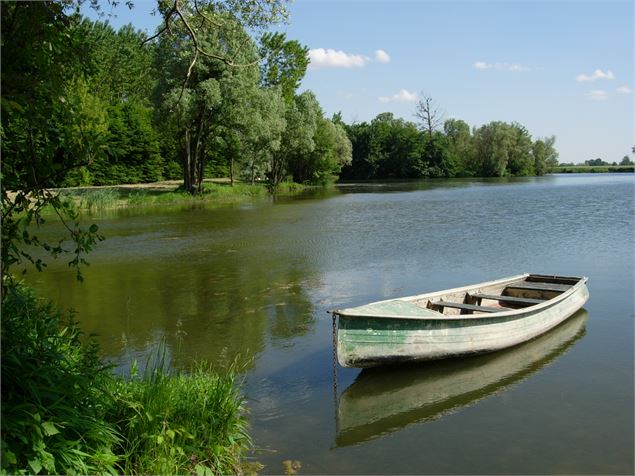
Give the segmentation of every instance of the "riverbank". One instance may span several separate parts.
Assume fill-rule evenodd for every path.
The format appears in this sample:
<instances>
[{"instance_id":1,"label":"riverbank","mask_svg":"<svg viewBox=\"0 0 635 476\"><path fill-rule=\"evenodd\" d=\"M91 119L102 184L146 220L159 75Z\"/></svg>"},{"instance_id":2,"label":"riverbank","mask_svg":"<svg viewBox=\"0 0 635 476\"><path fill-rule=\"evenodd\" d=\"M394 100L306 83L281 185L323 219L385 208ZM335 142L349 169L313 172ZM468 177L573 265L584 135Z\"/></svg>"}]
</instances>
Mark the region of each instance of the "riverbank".
<instances>
[{"instance_id":1,"label":"riverbank","mask_svg":"<svg viewBox=\"0 0 635 476\"><path fill-rule=\"evenodd\" d=\"M635 165L617 166L598 166L576 165L573 166L561 166L555 167L550 170L550 173L621 173L631 173L635 172Z\"/></svg>"},{"instance_id":2,"label":"riverbank","mask_svg":"<svg viewBox=\"0 0 635 476\"><path fill-rule=\"evenodd\" d=\"M157 205L200 203L238 203L263 198L272 193L265 183L249 184L236 181L232 186L228 179L209 179L204 182L202 194L192 195L183 190L181 181L166 181L150 183L64 188L59 190L64 197L72 200L79 209L88 211L132 207L141 207ZM283 182L277 187L275 193L283 195L294 194L305 190L306 186L294 183Z\"/></svg>"},{"instance_id":3,"label":"riverbank","mask_svg":"<svg viewBox=\"0 0 635 476\"><path fill-rule=\"evenodd\" d=\"M233 367L220 375L208 364L197 364L188 373L171 370L167 366L165 342L159 345L140 372L135 361L127 378L114 375L96 343L85 344L80 329L72 317L63 315L52 303L39 299L33 291L21 285L11 285L2 303L2 456L1 473L6 474L216 474L242 474L254 465L245 463L244 456L252 444L247 429L245 402Z\"/></svg>"}]
</instances>

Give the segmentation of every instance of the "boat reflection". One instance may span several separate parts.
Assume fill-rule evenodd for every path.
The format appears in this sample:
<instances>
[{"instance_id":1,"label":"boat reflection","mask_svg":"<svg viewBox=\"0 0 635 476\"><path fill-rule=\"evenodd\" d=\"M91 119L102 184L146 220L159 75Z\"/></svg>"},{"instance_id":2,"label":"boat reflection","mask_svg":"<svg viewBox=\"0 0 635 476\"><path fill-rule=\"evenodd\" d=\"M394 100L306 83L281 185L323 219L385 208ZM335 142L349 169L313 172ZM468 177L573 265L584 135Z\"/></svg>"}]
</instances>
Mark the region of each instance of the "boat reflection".
<instances>
[{"instance_id":1,"label":"boat reflection","mask_svg":"<svg viewBox=\"0 0 635 476\"><path fill-rule=\"evenodd\" d=\"M356 379L339 397L337 408L336 446L340 447L357 444L403 428L413 423L433 420L499 392L524 379L548 365L568 350L584 336L588 313L582 309L563 323L540 337L511 349L475 357L432 362L417 365L368 369L361 372Z\"/></svg>"}]
</instances>

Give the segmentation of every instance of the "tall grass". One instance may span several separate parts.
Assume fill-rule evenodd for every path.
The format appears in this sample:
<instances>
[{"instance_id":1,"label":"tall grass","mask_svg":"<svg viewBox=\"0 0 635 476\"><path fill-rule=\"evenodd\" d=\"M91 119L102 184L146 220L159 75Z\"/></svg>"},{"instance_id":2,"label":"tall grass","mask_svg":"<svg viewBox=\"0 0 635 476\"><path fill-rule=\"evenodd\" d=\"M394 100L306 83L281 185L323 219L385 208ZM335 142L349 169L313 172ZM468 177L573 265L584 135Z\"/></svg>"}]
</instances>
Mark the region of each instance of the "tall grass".
<instances>
[{"instance_id":1,"label":"tall grass","mask_svg":"<svg viewBox=\"0 0 635 476\"><path fill-rule=\"evenodd\" d=\"M124 457L122 471L127 474L242 474L241 458L250 445L243 399L236 389L233 375L217 375L208 365L200 364L191 373L171 375L164 370L159 370L140 378L135 377L127 383L120 382L114 416L124 432L121 448Z\"/></svg>"},{"instance_id":2,"label":"tall grass","mask_svg":"<svg viewBox=\"0 0 635 476\"><path fill-rule=\"evenodd\" d=\"M189 373L170 373L165 366L164 351L160 351L154 365L148 365L141 377L135 370L127 380L113 376L109 367L101 362L96 344L82 345L79 328L73 320L65 319L50 303L40 302L30 290L19 286L11 288L2 305L2 464L0 473L17 474L237 474L242 472L241 459L250 445L245 416L244 400L235 384L235 372L217 374L207 364L199 364Z\"/></svg>"},{"instance_id":3,"label":"tall grass","mask_svg":"<svg viewBox=\"0 0 635 476\"><path fill-rule=\"evenodd\" d=\"M90 210L96 210L116 207L120 199L120 194L116 189L108 188L101 188L82 192L78 197L79 199L78 204L80 208Z\"/></svg>"}]
</instances>

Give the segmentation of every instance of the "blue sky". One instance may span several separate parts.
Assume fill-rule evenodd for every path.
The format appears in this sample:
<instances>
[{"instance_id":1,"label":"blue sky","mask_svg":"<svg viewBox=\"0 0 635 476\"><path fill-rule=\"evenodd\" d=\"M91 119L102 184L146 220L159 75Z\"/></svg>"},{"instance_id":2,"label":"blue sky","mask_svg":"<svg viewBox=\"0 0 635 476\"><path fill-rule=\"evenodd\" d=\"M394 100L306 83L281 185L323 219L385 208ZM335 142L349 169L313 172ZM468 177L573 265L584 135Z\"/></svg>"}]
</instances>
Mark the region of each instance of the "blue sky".
<instances>
[{"instance_id":1,"label":"blue sky","mask_svg":"<svg viewBox=\"0 0 635 476\"><path fill-rule=\"evenodd\" d=\"M381 112L390 112L412 121L417 98L424 94L431 96L448 117L462 119L474 127L495 120L516 121L527 127L534 137L556 135L561 162L578 162L599 157L610 162L619 161L635 145L634 106L634 4L630 1L596 1L471 2L393 1L336 1L300 0L290 5L290 22L277 28L310 48L312 62L301 88L314 91L327 115L341 111L346 122L369 121ZM131 12L120 4L113 12L119 16L110 20L114 27L130 22L140 29L153 30L160 20L148 14L156 4L152 1L137 0Z\"/></svg>"}]
</instances>

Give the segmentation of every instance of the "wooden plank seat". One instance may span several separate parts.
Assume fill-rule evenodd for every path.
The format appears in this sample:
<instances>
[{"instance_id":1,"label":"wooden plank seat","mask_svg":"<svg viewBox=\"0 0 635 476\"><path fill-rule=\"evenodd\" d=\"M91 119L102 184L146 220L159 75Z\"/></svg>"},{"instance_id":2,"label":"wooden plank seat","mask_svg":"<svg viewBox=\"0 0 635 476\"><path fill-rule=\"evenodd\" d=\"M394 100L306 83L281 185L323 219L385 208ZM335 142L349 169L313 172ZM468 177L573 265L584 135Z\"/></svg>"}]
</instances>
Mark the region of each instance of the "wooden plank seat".
<instances>
[{"instance_id":1,"label":"wooden plank seat","mask_svg":"<svg viewBox=\"0 0 635 476\"><path fill-rule=\"evenodd\" d=\"M476 304L480 305L482 299L495 300L512 304L529 306L539 304L546 301L546 299L527 298L510 296L498 295L487 294L481 293L469 293L467 298L468 302L472 297L476 300Z\"/></svg>"},{"instance_id":2,"label":"wooden plank seat","mask_svg":"<svg viewBox=\"0 0 635 476\"><path fill-rule=\"evenodd\" d=\"M550 283L540 282L531 282L525 281L520 283L511 284L506 287L506 290L510 289L527 290L543 291L560 292L564 292L571 288L571 285L563 284Z\"/></svg>"},{"instance_id":3,"label":"wooden plank seat","mask_svg":"<svg viewBox=\"0 0 635 476\"><path fill-rule=\"evenodd\" d=\"M471 304L446 301L440 301L434 302L430 301L427 306L436 311L442 312L444 307L454 308L469 311L476 311L489 313L500 312L506 309L498 307L493 307L483 306Z\"/></svg>"}]
</instances>

